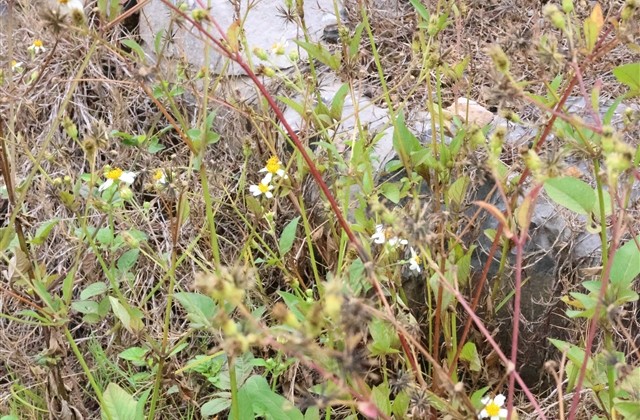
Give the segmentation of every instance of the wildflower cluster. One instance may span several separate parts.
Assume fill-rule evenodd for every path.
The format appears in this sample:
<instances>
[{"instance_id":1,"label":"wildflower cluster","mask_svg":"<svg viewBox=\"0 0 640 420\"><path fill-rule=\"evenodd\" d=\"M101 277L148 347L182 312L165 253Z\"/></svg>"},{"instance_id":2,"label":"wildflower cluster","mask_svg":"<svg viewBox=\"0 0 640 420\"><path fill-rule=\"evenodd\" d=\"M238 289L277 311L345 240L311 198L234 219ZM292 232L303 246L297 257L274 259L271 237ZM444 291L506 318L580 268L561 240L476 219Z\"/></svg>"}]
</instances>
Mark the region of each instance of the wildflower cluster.
<instances>
[{"instance_id":1,"label":"wildflower cluster","mask_svg":"<svg viewBox=\"0 0 640 420\"><path fill-rule=\"evenodd\" d=\"M260 183L249 187L249 190L253 196L258 196L263 195L267 198L273 198L272 190L276 187L270 183L273 181L274 177L282 179L287 179L288 177L283 167L282 163L277 156L273 156L267 160L265 167L260 170L259 173L266 173Z\"/></svg>"},{"instance_id":2,"label":"wildflower cluster","mask_svg":"<svg viewBox=\"0 0 640 420\"><path fill-rule=\"evenodd\" d=\"M408 241L394 234L391 228L380 224L376 226L376 232L370 237L374 244L382 245L386 245L391 248L402 247L408 245ZM410 247L410 258L406 262L409 266L410 270L419 273L422 271L421 258L413 247Z\"/></svg>"}]
</instances>

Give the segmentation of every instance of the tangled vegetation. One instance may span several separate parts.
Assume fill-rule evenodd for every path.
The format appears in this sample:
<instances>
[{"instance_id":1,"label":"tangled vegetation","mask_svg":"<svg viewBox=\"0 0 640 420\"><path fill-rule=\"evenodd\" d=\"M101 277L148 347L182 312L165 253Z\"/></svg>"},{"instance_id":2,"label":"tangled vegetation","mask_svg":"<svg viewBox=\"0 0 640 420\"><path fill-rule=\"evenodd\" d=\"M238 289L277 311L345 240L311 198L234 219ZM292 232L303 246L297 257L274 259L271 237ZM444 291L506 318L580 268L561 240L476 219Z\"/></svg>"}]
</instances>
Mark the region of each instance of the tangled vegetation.
<instances>
[{"instance_id":1,"label":"tangled vegetation","mask_svg":"<svg viewBox=\"0 0 640 420\"><path fill-rule=\"evenodd\" d=\"M640 411L640 323L638 301L640 266L640 17L639 1L585 2L436 0L324 2L339 18L320 41L307 32L303 0L282 0L278 17L299 29L300 39L265 50L247 43L244 15L224 29L204 1L158 1L170 9L170 24L145 44L138 33L150 1L9 0L0 5L0 45L4 54L0 79L0 251L3 280L0 286L0 419L153 419L158 418L379 419L638 419ZM174 54L177 32L191 29L202 41L203 68L184 59L189 52ZM381 126L363 118L366 109L385 110ZM237 6L250 13L257 3L240 1ZM213 54L224 57L222 66L209 66ZM332 82L337 87L327 100L326 89ZM386 143L393 155L380 154Z\"/></svg>"}]
</instances>

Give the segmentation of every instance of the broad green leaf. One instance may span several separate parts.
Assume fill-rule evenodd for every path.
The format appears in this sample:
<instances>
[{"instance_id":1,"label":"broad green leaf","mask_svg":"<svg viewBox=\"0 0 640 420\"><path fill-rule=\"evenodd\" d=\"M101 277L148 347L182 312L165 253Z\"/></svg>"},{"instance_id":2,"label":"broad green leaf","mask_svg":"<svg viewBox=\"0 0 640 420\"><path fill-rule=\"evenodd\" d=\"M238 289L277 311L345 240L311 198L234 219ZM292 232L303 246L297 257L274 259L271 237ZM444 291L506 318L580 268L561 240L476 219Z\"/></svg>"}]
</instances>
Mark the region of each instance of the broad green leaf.
<instances>
[{"instance_id":1,"label":"broad green leaf","mask_svg":"<svg viewBox=\"0 0 640 420\"><path fill-rule=\"evenodd\" d=\"M72 302L71 307L74 310L82 314L97 314L99 311L99 306L98 302L87 300L82 300L78 301Z\"/></svg>"},{"instance_id":2,"label":"broad green leaf","mask_svg":"<svg viewBox=\"0 0 640 420\"><path fill-rule=\"evenodd\" d=\"M127 330L132 334L136 334L144 328L144 324L142 321L142 314L140 310L136 308L132 308L123 304L117 299L114 297L110 296L109 300L114 314Z\"/></svg>"},{"instance_id":3,"label":"broad green leaf","mask_svg":"<svg viewBox=\"0 0 640 420\"><path fill-rule=\"evenodd\" d=\"M355 58L360 50L360 45L362 34L364 27L364 23L362 22L357 25L352 38L349 44L349 55L352 59Z\"/></svg>"},{"instance_id":4,"label":"broad green leaf","mask_svg":"<svg viewBox=\"0 0 640 420\"><path fill-rule=\"evenodd\" d=\"M140 366L145 364L145 359L147 354L149 350L145 348L139 347L131 347L119 353L118 357L124 360L130 361Z\"/></svg>"},{"instance_id":5,"label":"broad green leaf","mask_svg":"<svg viewBox=\"0 0 640 420\"><path fill-rule=\"evenodd\" d=\"M113 242L114 238L114 234L112 229L108 227L104 227L106 228L100 228L97 233L96 235L96 239L100 244L105 245L109 245Z\"/></svg>"},{"instance_id":6,"label":"broad green leaf","mask_svg":"<svg viewBox=\"0 0 640 420\"><path fill-rule=\"evenodd\" d=\"M137 261L140 251L139 249L130 249L121 255L118 259L116 265L119 270L123 272L130 270L134 266Z\"/></svg>"},{"instance_id":7,"label":"broad green leaf","mask_svg":"<svg viewBox=\"0 0 640 420\"><path fill-rule=\"evenodd\" d=\"M133 396L116 384L114 383L109 383L103 395L104 406L101 409L101 415L103 419L109 418L113 420L137 420L137 403Z\"/></svg>"},{"instance_id":8,"label":"broad green leaf","mask_svg":"<svg viewBox=\"0 0 640 420\"><path fill-rule=\"evenodd\" d=\"M389 396L390 392L387 385L383 383L374 387L371 392L371 398L377 408L388 417L391 413L391 404Z\"/></svg>"},{"instance_id":9,"label":"broad green leaf","mask_svg":"<svg viewBox=\"0 0 640 420\"><path fill-rule=\"evenodd\" d=\"M108 289L107 283L101 282L97 282L89 285L80 293L80 299L86 300L98 295L105 293Z\"/></svg>"},{"instance_id":10,"label":"broad green leaf","mask_svg":"<svg viewBox=\"0 0 640 420\"><path fill-rule=\"evenodd\" d=\"M582 181L572 177L551 178L544 182L544 188L548 196L557 203L579 214L587 215L594 209L596 201L594 190L589 185Z\"/></svg>"},{"instance_id":11,"label":"broad green leaf","mask_svg":"<svg viewBox=\"0 0 640 420\"><path fill-rule=\"evenodd\" d=\"M39 245L43 244L53 228L58 224L59 220L58 218L54 218L40 225L36 231L35 237L28 242L35 245Z\"/></svg>"},{"instance_id":12,"label":"broad green leaf","mask_svg":"<svg viewBox=\"0 0 640 420\"><path fill-rule=\"evenodd\" d=\"M206 418L211 417L227 409L231 406L231 402L230 393L228 398L214 398L206 403L202 405L200 412L202 417Z\"/></svg>"},{"instance_id":13,"label":"broad green leaf","mask_svg":"<svg viewBox=\"0 0 640 420\"><path fill-rule=\"evenodd\" d=\"M247 404L251 408L253 416L240 417L243 418L256 418L263 417L270 420L304 420L302 413L288 400L282 396L274 392L264 377L257 375L252 375L238 391L238 400L245 403L240 406Z\"/></svg>"},{"instance_id":14,"label":"broad green leaf","mask_svg":"<svg viewBox=\"0 0 640 420\"><path fill-rule=\"evenodd\" d=\"M406 391L401 391L396 395L394 400L392 404L392 411L394 415L395 413L397 419L406 418L406 414L408 410L410 402L410 397Z\"/></svg>"},{"instance_id":15,"label":"broad green leaf","mask_svg":"<svg viewBox=\"0 0 640 420\"><path fill-rule=\"evenodd\" d=\"M174 295L176 299L183 307L187 313L187 317L191 323L191 328L213 328L212 321L217 312L217 306L213 299L207 296L198 293L186 292L179 292Z\"/></svg>"},{"instance_id":16,"label":"broad green leaf","mask_svg":"<svg viewBox=\"0 0 640 420\"><path fill-rule=\"evenodd\" d=\"M300 215L291 220L284 228L279 240L278 245L279 250L281 255L283 256L290 251L292 247L295 240L297 226L300 219Z\"/></svg>"},{"instance_id":17,"label":"broad green leaf","mask_svg":"<svg viewBox=\"0 0 640 420\"><path fill-rule=\"evenodd\" d=\"M397 205L400 200L400 190L397 184L398 183L388 182L380 185L381 192L388 200Z\"/></svg>"},{"instance_id":18,"label":"broad green leaf","mask_svg":"<svg viewBox=\"0 0 640 420\"><path fill-rule=\"evenodd\" d=\"M470 183L470 179L466 176L463 176L455 180L450 186L448 190L449 205L458 208L461 206L465 197L467 189Z\"/></svg>"},{"instance_id":19,"label":"broad green leaf","mask_svg":"<svg viewBox=\"0 0 640 420\"><path fill-rule=\"evenodd\" d=\"M610 274L611 283L617 285L622 288L627 288L640 273L640 251L636 245L636 241L632 239L617 250L613 259ZM635 239L640 241L640 235Z\"/></svg>"},{"instance_id":20,"label":"broad green leaf","mask_svg":"<svg viewBox=\"0 0 640 420\"><path fill-rule=\"evenodd\" d=\"M468 362L470 370L474 372L479 372L482 366L481 361L476 348L475 344L471 342L466 342L460 354L460 359Z\"/></svg>"},{"instance_id":21,"label":"broad green leaf","mask_svg":"<svg viewBox=\"0 0 640 420\"><path fill-rule=\"evenodd\" d=\"M613 73L617 80L621 83L629 87L633 91L640 91L640 62L635 63L630 63L621 65L613 69Z\"/></svg>"},{"instance_id":22,"label":"broad green leaf","mask_svg":"<svg viewBox=\"0 0 640 420\"><path fill-rule=\"evenodd\" d=\"M396 331L392 325L380 319L373 319L369 324L369 330L374 342L369 344L368 348L374 356L379 356L389 354L398 353L399 339Z\"/></svg>"}]
</instances>

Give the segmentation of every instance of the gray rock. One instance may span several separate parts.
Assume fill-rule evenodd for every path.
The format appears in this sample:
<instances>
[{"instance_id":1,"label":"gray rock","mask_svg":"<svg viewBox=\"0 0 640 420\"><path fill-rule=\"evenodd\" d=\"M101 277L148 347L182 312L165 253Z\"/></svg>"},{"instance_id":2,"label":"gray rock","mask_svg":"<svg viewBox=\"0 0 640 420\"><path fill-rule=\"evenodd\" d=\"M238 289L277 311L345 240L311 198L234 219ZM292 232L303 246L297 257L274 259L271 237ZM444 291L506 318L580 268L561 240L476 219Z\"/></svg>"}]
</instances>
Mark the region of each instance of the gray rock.
<instances>
[{"instance_id":1,"label":"gray rock","mask_svg":"<svg viewBox=\"0 0 640 420\"><path fill-rule=\"evenodd\" d=\"M299 28L283 19L280 10L284 5L283 0L263 0L251 3L251 9L247 10L247 2L239 2L239 11L234 10L234 2L227 0L211 0L211 11L221 29L226 32L229 27L238 16L245 18L243 28L250 48L259 47L268 51L275 43L288 41L287 52L298 47L290 40L302 38ZM175 33L175 41L166 52L166 56L186 59L190 63L199 67L204 65L204 45L198 32L191 24L185 23L179 28L175 23L170 27ZM155 37L159 30L167 30L170 26L172 11L159 0L153 0L142 9L140 21L140 34L150 53L152 53ZM320 39L326 26L336 23L333 1L306 1L304 5L305 11L305 21L312 39L316 41ZM223 71L227 58L213 48L211 52L210 67L216 72ZM290 67L291 63L286 56L272 56L272 64L283 68ZM188 0L186 3L190 12L200 4L207 4L209 0ZM226 74L242 74L242 70L234 64L226 70ZM211 33L217 38L222 38L215 28L210 24ZM175 5L181 2L173 0ZM251 58L260 63L256 57ZM303 56L302 50L299 56Z\"/></svg>"}]
</instances>

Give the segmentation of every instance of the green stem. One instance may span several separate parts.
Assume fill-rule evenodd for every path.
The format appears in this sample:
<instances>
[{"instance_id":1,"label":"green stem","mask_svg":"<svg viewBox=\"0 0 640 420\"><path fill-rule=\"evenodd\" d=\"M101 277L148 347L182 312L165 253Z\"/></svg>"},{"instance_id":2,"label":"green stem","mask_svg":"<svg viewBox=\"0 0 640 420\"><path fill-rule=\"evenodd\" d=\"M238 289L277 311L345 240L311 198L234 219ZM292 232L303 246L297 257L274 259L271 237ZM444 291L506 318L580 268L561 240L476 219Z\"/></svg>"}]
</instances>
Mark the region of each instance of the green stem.
<instances>
[{"instance_id":1,"label":"green stem","mask_svg":"<svg viewBox=\"0 0 640 420\"><path fill-rule=\"evenodd\" d=\"M233 420L240 420L238 400L238 395L237 380L234 360L234 356L230 353L228 356L228 362L229 374L231 393L231 413L230 418Z\"/></svg>"}]
</instances>

